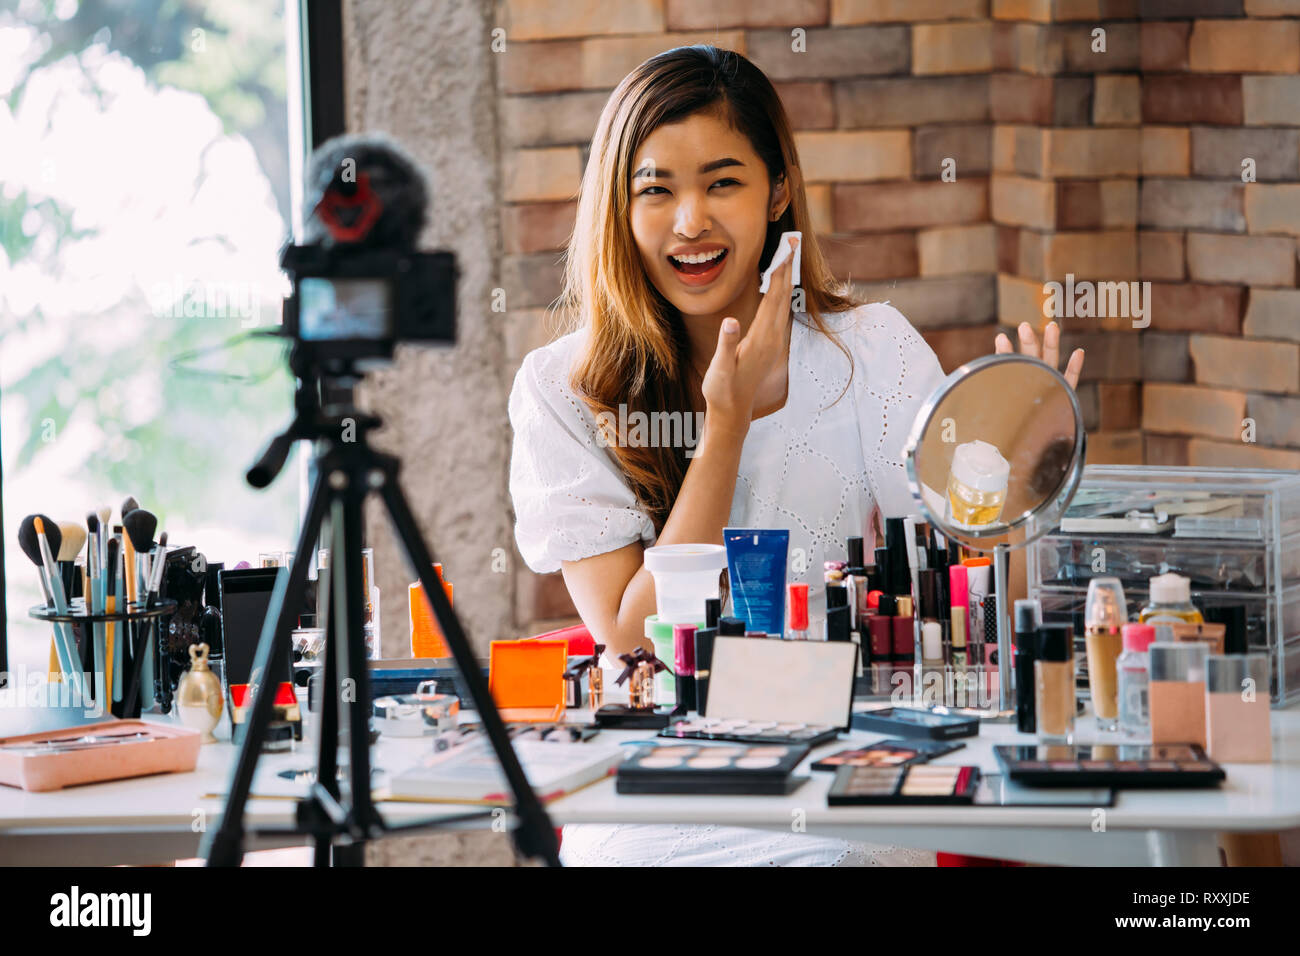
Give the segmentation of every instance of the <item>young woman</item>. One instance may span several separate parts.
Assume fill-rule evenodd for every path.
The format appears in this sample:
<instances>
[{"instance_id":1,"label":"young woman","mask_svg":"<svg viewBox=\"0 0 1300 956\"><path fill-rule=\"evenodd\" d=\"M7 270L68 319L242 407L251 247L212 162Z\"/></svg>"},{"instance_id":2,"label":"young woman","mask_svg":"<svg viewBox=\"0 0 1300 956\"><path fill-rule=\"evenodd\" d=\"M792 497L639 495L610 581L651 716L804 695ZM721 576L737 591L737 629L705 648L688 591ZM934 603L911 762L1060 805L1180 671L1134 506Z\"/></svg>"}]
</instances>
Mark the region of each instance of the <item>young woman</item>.
<instances>
[{"instance_id":1,"label":"young woman","mask_svg":"<svg viewBox=\"0 0 1300 956\"><path fill-rule=\"evenodd\" d=\"M770 80L744 57L712 46L674 48L645 62L621 82L602 111L580 190L576 222L568 247L563 311L573 331L526 356L508 403L514 436L510 481L520 553L537 573L561 570L578 612L612 659L644 643L644 619L655 612L654 582L642 565L643 548L658 543L720 542L726 526L789 528L791 553L802 554L790 577L810 584L810 607L821 607L823 561L844 559L847 535L871 536L873 511L888 516L914 512L902 461L902 448L918 407L944 376L935 355L902 315L887 303L860 304L832 277L816 241L787 116ZM751 863L755 864L924 862L933 856L824 839L718 827L565 827L564 852L568 863ZM621 413L669 413L704 425L697 443L632 441L608 427ZM766 295L758 287L783 232L802 233L800 288L794 290L789 260L774 273ZM1044 335L1044 359L1056 364L1060 333L1050 324ZM1022 350L1038 355L1037 339L1027 323L1020 328ZM1076 384L1083 353L1074 353L1065 375ZM999 335L997 351L1011 351L1011 342Z\"/></svg>"}]
</instances>

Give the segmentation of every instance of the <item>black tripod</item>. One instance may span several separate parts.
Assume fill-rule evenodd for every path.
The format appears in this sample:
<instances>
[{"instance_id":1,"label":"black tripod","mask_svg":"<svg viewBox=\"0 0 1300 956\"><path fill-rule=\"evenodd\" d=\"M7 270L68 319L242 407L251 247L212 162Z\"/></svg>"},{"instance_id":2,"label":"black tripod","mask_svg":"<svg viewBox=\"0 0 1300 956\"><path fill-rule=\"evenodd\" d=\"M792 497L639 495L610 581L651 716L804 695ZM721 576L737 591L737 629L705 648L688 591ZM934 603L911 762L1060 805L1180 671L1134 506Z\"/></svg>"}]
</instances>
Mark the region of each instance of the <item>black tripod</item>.
<instances>
[{"instance_id":1,"label":"black tripod","mask_svg":"<svg viewBox=\"0 0 1300 956\"><path fill-rule=\"evenodd\" d=\"M258 828L261 833L310 835L314 841L316 866L330 865L332 849L338 862L360 863L365 841L385 834L432 829L481 815L389 826L372 803L369 740L370 695L363 632L362 505L369 491L381 494L397 534L414 567L513 794L518 822L514 836L520 854L558 867L558 845L549 817L526 779L460 623L433 571L434 558L424 541L398 483L399 459L375 451L368 445L368 434L381 420L348 407L319 410L316 379L300 346L293 348L290 361L301 382L296 395L297 416L287 430L275 438L247 478L253 486L264 487L279 473L293 444L300 439L316 442L316 475L290 573L280 578L265 620L252 672L252 704L220 825L209 832L202 852L209 866L238 866L243 857L243 813L271 715L276 686L258 675L282 673L288 666L297 610L303 605L309 563L329 508L331 553L328 609L316 779L309 796L298 803L296 825Z\"/></svg>"}]
</instances>

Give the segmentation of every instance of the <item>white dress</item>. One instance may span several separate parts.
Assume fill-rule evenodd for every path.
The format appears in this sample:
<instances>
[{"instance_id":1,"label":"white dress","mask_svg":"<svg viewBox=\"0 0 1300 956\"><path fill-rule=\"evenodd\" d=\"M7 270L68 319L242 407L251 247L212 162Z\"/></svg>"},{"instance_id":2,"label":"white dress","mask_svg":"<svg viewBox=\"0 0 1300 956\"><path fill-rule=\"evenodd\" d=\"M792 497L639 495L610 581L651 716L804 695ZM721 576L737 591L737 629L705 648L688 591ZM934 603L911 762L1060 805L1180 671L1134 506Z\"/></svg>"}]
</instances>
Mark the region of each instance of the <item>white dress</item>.
<instances>
[{"instance_id":1,"label":"white dress","mask_svg":"<svg viewBox=\"0 0 1300 956\"><path fill-rule=\"evenodd\" d=\"M790 529L790 581L808 583L813 634L821 627L816 611L824 608L823 561L846 559L846 537L861 534L871 548L870 520L875 507L886 517L914 512L903 465L903 448L918 408L944 376L934 353L898 310L885 303L872 303L823 318L853 356L854 369L837 345L795 316L791 334L787 402L779 411L752 422L744 442L728 526ZM637 501L600 437L596 420L568 385L570 365L584 332L580 329L528 354L514 380L508 408L514 432L510 477L519 551L530 568L539 574L559 570L562 563L616 550L639 539L648 547L656 541L653 523ZM933 854L808 836L729 827L645 825L565 826L561 857L569 865L904 865L933 863Z\"/></svg>"}]
</instances>

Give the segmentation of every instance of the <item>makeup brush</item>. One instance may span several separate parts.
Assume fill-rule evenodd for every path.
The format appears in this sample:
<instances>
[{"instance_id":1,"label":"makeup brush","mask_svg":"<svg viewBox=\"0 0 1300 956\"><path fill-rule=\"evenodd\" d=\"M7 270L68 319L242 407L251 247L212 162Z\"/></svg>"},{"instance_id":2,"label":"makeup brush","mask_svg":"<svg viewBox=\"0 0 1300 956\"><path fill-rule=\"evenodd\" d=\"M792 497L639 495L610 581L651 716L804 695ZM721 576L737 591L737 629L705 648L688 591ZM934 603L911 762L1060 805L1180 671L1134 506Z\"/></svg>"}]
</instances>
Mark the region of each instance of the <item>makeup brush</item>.
<instances>
[{"instance_id":1,"label":"makeup brush","mask_svg":"<svg viewBox=\"0 0 1300 956\"><path fill-rule=\"evenodd\" d=\"M87 562L89 585L86 601L87 610L92 615L100 612L105 608L102 557L101 525L97 513L87 513L86 521L89 539ZM91 629L94 648L94 663L96 679L96 699L107 713L106 701L109 684L107 679L106 662L105 627L104 623L95 623Z\"/></svg>"},{"instance_id":2,"label":"makeup brush","mask_svg":"<svg viewBox=\"0 0 1300 956\"><path fill-rule=\"evenodd\" d=\"M124 699L124 713L133 713L138 697L140 709L152 708L154 701L153 689L154 685L153 650L154 620L140 622L139 628L146 636L143 641L138 641L134 649L134 664L130 688ZM144 600L146 609L153 609L158 602L162 573L165 562L163 549L159 546L153 562L151 575L147 584L147 595ZM134 542L139 549L140 540Z\"/></svg>"},{"instance_id":3,"label":"makeup brush","mask_svg":"<svg viewBox=\"0 0 1300 956\"><path fill-rule=\"evenodd\" d=\"M75 596L75 583L77 572L75 561L86 541L87 531L77 522L61 521L56 524L61 534L61 542L56 552L56 557L66 596L70 598Z\"/></svg>"},{"instance_id":4,"label":"makeup brush","mask_svg":"<svg viewBox=\"0 0 1300 956\"><path fill-rule=\"evenodd\" d=\"M34 516L32 520L38 543L44 573L54 600L55 610L60 614L68 614L68 605L47 535L45 522L41 516ZM60 665L74 688L85 699L84 688L82 688L75 650L75 643L69 625L56 621L56 641ZM58 535L58 529L56 524L52 529Z\"/></svg>"},{"instance_id":5,"label":"makeup brush","mask_svg":"<svg viewBox=\"0 0 1300 956\"><path fill-rule=\"evenodd\" d=\"M115 701L120 699L120 668L118 664L117 630L115 622L109 621L106 625L106 641L105 664L107 699ZM117 605L117 570L119 562L119 540L115 537L110 537L106 544L106 562L104 570L105 608L106 613L115 613Z\"/></svg>"},{"instance_id":6,"label":"makeup brush","mask_svg":"<svg viewBox=\"0 0 1300 956\"><path fill-rule=\"evenodd\" d=\"M58 541L54 546L61 544L61 533L51 518L39 514L26 516L21 523L18 533L20 548L41 571L40 579L46 607L53 606L53 599L48 580L43 572L44 565L35 527L35 519L41 518L45 527L58 537Z\"/></svg>"},{"instance_id":7,"label":"makeup brush","mask_svg":"<svg viewBox=\"0 0 1300 956\"><path fill-rule=\"evenodd\" d=\"M142 600L147 586L148 575L144 566L154 547L154 536L157 526L157 517L150 512L137 508L123 515L123 524L131 546L128 555L134 553L134 580L129 575L128 580L134 586L134 590L128 589L128 596L137 601Z\"/></svg>"},{"instance_id":8,"label":"makeup brush","mask_svg":"<svg viewBox=\"0 0 1300 956\"><path fill-rule=\"evenodd\" d=\"M52 593L50 577L46 572L36 528L36 520L41 518L42 526L50 531L50 537L58 541L56 548L62 545L62 533L52 519L42 515L31 515L26 517L20 525L18 536L21 549L38 568L40 582L46 608L57 608ZM61 646L65 631L60 623L54 623L48 663L48 679L52 682L62 681L63 663Z\"/></svg>"},{"instance_id":9,"label":"makeup brush","mask_svg":"<svg viewBox=\"0 0 1300 956\"><path fill-rule=\"evenodd\" d=\"M132 543L129 538L123 541L126 594L128 601L136 598L137 584L134 577L135 563L135 555ZM139 502L132 496L128 496L122 503L119 510L121 521L124 526L127 514L139 508Z\"/></svg>"},{"instance_id":10,"label":"makeup brush","mask_svg":"<svg viewBox=\"0 0 1300 956\"><path fill-rule=\"evenodd\" d=\"M61 543L56 553L58 567L65 595L68 599L71 607L71 599L82 595L79 588L80 578L76 566L76 559L87 538L87 530L76 522L60 521L58 527L62 535ZM93 658L93 643L88 626L83 627L82 640L76 644L81 673L88 673L92 670ZM75 638L75 629L68 625L73 631Z\"/></svg>"}]
</instances>

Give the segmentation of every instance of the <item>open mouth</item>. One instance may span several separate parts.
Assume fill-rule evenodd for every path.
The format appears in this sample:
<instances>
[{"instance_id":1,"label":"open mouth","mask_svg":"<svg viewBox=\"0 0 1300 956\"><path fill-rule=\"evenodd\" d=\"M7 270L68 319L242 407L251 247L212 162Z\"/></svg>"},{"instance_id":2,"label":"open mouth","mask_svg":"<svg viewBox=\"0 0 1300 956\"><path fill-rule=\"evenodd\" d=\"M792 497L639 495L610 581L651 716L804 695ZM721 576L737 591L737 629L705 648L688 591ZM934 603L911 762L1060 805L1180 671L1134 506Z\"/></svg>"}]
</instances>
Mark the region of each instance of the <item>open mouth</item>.
<instances>
[{"instance_id":1,"label":"open mouth","mask_svg":"<svg viewBox=\"0 0 1300 956\"><path fill-rule=\"evenodd\" d=\"M719 273L729 254L729 249L723 249L705 261L699 262L684 262L669 255L668 260L673 269L684 279L690 281L694 284L709 281Z\"/></svg>"}]
</instances>

